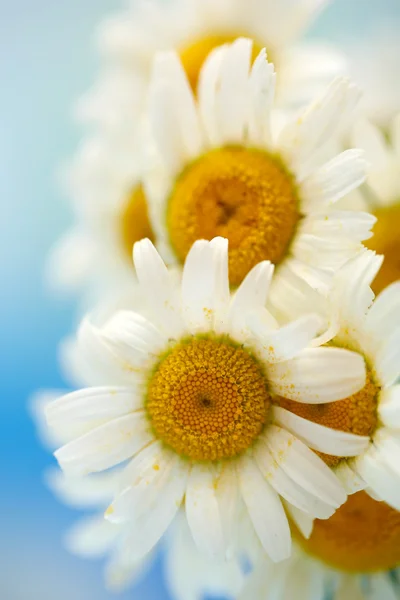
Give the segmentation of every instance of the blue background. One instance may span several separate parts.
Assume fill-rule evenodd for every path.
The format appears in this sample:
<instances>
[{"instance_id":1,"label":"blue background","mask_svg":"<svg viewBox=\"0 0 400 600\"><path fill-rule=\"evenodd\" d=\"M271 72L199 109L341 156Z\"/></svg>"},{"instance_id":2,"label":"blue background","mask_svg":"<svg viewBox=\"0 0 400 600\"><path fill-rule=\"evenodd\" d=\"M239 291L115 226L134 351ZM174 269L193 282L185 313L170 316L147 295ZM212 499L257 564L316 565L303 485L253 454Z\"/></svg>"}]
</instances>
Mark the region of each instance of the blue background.
<instances>
[{"instance_id":1,"label":"blue background","mask_svg":"<svg viewBox=\"0 0 400 600\"><path fill-rule=\"evenodd\" d=\"M37 388L62 387L55 352L57 342L73 327L75 306L72 301L58 301L46 292L42 283L43 264L49 248L71 221L71 215L57 183L57 171L61 163L72 154L81 133L70 117L72 104L93 80L97 67L97 58L92 38L95 25L104 15L121 4L108 0L0 0L0 196L1 216L0 247L1 382L0 419L0 600L105 600L112 597L103 587L100 564L72 557L61 546L61 536L78 515L57 502L42 484L42 471L53 461L35 438L34 428L27 411L27 399ZM313 28L311 36L324 36L333 41L343 41L357 34L365 44L375 24L395 15L400 18L400 0L336 0ZM159 563L149 577L134 591L128 592L119 597L148 600L168 598L163 586Z\"/></svg>"}]
</instances>

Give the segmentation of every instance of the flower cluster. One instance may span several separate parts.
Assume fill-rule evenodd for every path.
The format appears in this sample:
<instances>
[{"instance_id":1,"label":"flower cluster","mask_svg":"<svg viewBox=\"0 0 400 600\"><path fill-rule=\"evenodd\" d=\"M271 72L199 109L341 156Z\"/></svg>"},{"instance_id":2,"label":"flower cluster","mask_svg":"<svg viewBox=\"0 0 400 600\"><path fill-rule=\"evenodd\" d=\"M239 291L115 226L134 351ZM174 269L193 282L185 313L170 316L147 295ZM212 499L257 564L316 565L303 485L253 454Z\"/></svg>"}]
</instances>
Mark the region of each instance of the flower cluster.
<instances>
[{"instance_id":1,"label":"flower cluster","mask_svg":"<svg viewBox=\"0 0 400 600\"><path fill-rule=\"evenodd\" d=\"M39 395L34 404L35 417L59 464L46 475L49 487L68 505L93 508L95 514L68 531L66 542L71 551L91 558L108 553L107 584L119 589L143 576L161 545L166 548L165 568L167 585L176 600L200 599L206 593L229 595L238 600L321 600L331 591L336 600L367 598L396 599L399 593L400 541L400 287L400 129L400 115L382 125L381 115L358 107L361 91L344 76L347 60L334 49L298 41L326 0L174 0L168 4L157 0L135 4L101 26L100 39L108 63L94 88L83 98L77 110L92 126L67 175L76 218L74 229L58 242L50 257L48 275L53 286L78 292L86 311L77 332L61 344L61 363L69 383L79 390Z\"/></svg>"}]
</instances>

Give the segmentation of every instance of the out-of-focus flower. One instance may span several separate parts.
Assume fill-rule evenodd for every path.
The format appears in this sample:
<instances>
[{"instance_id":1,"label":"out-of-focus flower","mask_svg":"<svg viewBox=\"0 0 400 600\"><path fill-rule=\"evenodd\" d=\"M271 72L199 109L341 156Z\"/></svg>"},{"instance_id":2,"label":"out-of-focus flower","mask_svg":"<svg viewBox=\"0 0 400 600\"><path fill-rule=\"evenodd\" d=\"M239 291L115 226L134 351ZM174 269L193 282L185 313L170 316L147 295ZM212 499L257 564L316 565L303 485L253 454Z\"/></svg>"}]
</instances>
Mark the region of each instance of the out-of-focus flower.
<instances>
[{"instance_id":1,"label":"out-of-focus flower","mask_svg":"<svg viewBox=\"0 0 400 600\"><path fill-rule=\"evenodd\" d=\"M229 270L231 284L238 285L254 265L265 258L278 266L287 265L297 273L311 277L320 269L328 276L361 248L361 241L369 237L374 217L360 212L334 211L333 204L364 181L366 164L361 150L347 150L325 163L324 152L351 118L359 96L357 87L339 78L300 116L289 121L276 138L271 133L270 118L274 100L275 72L262 50L251 67L252 44L250 40L241 39L210 53L200 75L198 103L193 95L178 56L173 53L161 54L156 58L151 86L149 120L160 159L143 179L156 243L166 261L182 263L194 240L221 235L229 239Z\"/></svg>"},{"instance_id":2,"label":"out-of-focus flower","mask_svg":"<svg viewBox=\"0 0 400 600\"><path fill-rule=\"evenodd\" d=\"M364 206L372 212L378 218L373 230L374 236L367 241L368 247L384 255L383 265L373 284L374 291L379 292L392 282L400 279L400 119L400 112L391 124L389 133L387 137L382 130L366 121L358 122L355 127L353 138L353 142L365 150L367 159L371 166L369 170L366 185L363 190Z\"/></svg>"},{"instance_id":3,"label":"out-of-focus flower","mask_svg":"<svg viewBox=\"0 0 400 600\"><path fill-rule=\"evenodd\" d=\"M349 397L365 385L365 366L363 357L344 348L309 348L321 322L310 313L282 328L264 307L274 266L266 260L253 268L232 297L229 290L227 240L217 238L210 242L196 241L186 259L181 281L178 285L148 239L134 246L135 271L146 302L146 317L136 312L119 312L100 328L85 320L79 334L79 344L98 379L103 387L90 387L65 396L47 406L48 424L61 434L73 432L73 439L55 453L65 473L77 476L103 471L131 458L121 477L120 489L106 514L109 521L125 525L120 550L128 563L139 560L160 540L183 503L190 531L198 548L209 556L223 556L230 549L238 503L242 502L265 550L275 562L290 555L290 532L280 495L291 513L300 512L307 521L316 516L327 519L346 498L344 489L328 467L298 437L306 438L309 446L337 455L355 456L364 450L369 438L326 428L298 418L295 435L274 423L275 396L319 405Z\"/></svg>"},{"instance_id":4,"label":"out-of-focus flower","mask_svg":"<svg viewBox=\"0 0 400 600\"><path fill-rule=\"evenodd\" d=\"M358 492L348 498L347 502L329 519L324 521L316 520L312 531L307 540L295 527L293 532L296 540L292 557L276 566L265 556L257 561L255 568L248 578L237 600L284 600L290 598L298 600L321 600L329 596L336 600L396 600L400 595L400 513L394 510L384 503L374 500L363 492ZM390 571L397 568L397 572Z\"/></svg>"},{"instance_id":5,"label":"out-of-focus flower","mask_svg":"<svg viewBox=\"0 0 400 600\"><path fill-rule=\"evenodd\" d=\"M250 0L246 2L239 0L178 0L167 2L159 0L140 2L134 1L127 9L105 21L99 31L100 46L104 52L107 67L94 88L79 104L79 113L85 120L94 120L106 127L131 124L133 114L140 112L140 100L146 106L149 80L154 55L159 51L174 50L179 54L193 90L196 90L201 68L212 50L239 37L247 37L253 39L255 56L263 46L278 69L278 101L286 107L306 101L335 75L343 72L345 65L344 56L324 43L310 42L298 43L304 32L329 0Z\"/></svg>"},{"instance_id":6,"label":"out-of-focus flower","mask_svg":"<svg viewBox=\"0 0 400 600\"><path fill-rule=\"evenodd\" d=\"M86 303L90 306L100 304L123 308L129 304L134 284L132 258L133 243L145 237L152 238L152 232L147 213L147 207L140 181L141 171L144 167L146 148L145 135L142 129L142 136L127 140L128 136L100 136L89 138L84 142L67 174L68 187L74 202L76 221L72 229L56 243L49 260L47 277L52 286L66 291L85 292Z\"/></svg>"},{"instance_id":7,"label":"out-of-focus flower","mask_svg":"<svg viewBox=\"0 0 400 600\"><path fill-rule=\"evenodd\" d=\"M378 25L378 29L373 30L362 39L352 36L348 42L343 45L347 60L347 67L350 75L362 89L363 95L360 107L365 117L372 121L376 125L386 129L400 109L400 79L398 75L400 51L400 42L398 33L399 21L395 23Z\"/></svg>"},{"instance_id":8,"label":"out-of-focus flower","mask_svg":"<svg viewBox=\"0 0 400 600\"><path fill-rule=\"evenodd\" d=\"M297 415L314 422L342 430L369 436L370 443L366 451L354 459L341 459L325 456L324 460L332 467L349 493L365 488L372 496L383 500L396 509L400 511L400 475L398 457L400 450L399 436L400 422L400 386L395 384L400 375L400 281L386 288L375 300L370 286L379 269L383 258L369 250L365 250L350 261L336 274L331 294L326 298L320 295L319 303L316 299L317 293L308 286L300 283L293 277L285 280L286 290L285 301L274 303L273 312L283 320L297 318L308 312L311 304L322 318L330 320L329 337L330 343L337 347L348 348L364 356L368 369L366 386L361 391L344 401L325 405L323 410L319 411L312 405L300 405L285 401L277 411L279 415L278 423L291 430L296 425Z\"/></svg>"}]
</instances>

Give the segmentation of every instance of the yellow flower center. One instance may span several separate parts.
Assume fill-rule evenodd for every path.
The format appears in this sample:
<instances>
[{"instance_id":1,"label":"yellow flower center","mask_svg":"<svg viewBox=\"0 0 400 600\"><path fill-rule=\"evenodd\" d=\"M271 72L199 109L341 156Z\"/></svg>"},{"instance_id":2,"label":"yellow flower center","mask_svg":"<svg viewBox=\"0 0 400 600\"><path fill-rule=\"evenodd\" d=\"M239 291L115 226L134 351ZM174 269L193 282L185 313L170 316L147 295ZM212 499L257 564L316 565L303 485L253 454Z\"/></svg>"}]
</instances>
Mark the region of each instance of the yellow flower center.
<instances>
[{"instance_id":1,"label":"yellow flower center","mask_svg":"<svg viewBox=\"0 0 400 600\"><path fill-rule=\"evenodd\" d=\"M232 285L238 285L253 266L266 259L276 264L282 260L292 239L299 219L298 204L294 183L291 176L285 170L278 159L262 151L237 147L227 147L209 152L187 167L177 180L168 203L167 224L171 242L179 259L183 263L190 248L197 239L211 239L218 235L229 239L229 274Z\"/></svg>"},{"instance_id":2,"label":"yellow flower center","mask_svg":"<svg viewBox=\"0 0 400 600\"><path fill-rule=\"evenodd\" d=\"M131 261L132 259L132 251L134 243L146 237L153 241L155 240L148 216L147 204L145 195L142 186L138 184L132 191L126 202L122 215L121 222L121 232L123 247L126 251Z\"/></svg>"},{"instance_id":3,"label":"yellow flower center","mask_svg":"<svg viewBox=\"0 0 400 600\"><path fill-rule=\"evenodd\" d=\"M214 34L200 38L180 50L180 58L193 91L196 92L200 71L206 59L212 50L224 44L231 43L241 35ZM257 57L263 46L253 42L253 50L252 61Z\"/></svg>"},{"instance_id":4,"label":"yellow flower center","mask_svg":"<svg viewBox=\"0 0 400 600\"><path fill-rule=\"evenodd\" d=\"M266 379L258 362L251 354L226 337L187 338L173 347L159 362L148 384L147 412L156 436L182 456L197 460L215 460L233 457L248 449L261 432L266 421L270 402Z\"/></svg>"},{"instance_id":5,"label":"yellow flower center","mask_svg":"<svg viewBox=\"0 0 400 600\"><path fill-rule=\"evenodd\" d=\"M377 395L379 390L372 380L370 373L368 373L365 387L355 394L343 400L324 404L304 404L281 398L279 398L279 405L296 414L304 418L319 424L335 429L365 436L371 435L375 429L377 424ZM342 458L316 452L331 468L338 465Z\"/></svg>"},{"instance_id":6,"label":"yellow flower center","mask_svg":"<svg viewBox=\"0 0 400 600\"><path fill-rule=\"evenodd\" d=\"M372 285L373 290L377 294L390 284L400 278L400 203L395 205L378 209L374 213L378 220L374 227L374 236L366 242L366 246L380 254L384 254L384 259L383 264Z\"/></svg>"},{"instance_id":7,"label":"yellow flower center","mask_svg":"<svg viewBox=\"0 0 400 600\"><path fill-rule=\"evenodd\" d=\"M328 520L315 520L313 531L309 540L305 540L294 527L294 534L304 551L332 567L343 571L355 573L385 571L392 569L400 565L400 513L383 502L378 502L369 497L365 492L359 492L350 496L345 504Z\"/></svg>"}]
</instances>

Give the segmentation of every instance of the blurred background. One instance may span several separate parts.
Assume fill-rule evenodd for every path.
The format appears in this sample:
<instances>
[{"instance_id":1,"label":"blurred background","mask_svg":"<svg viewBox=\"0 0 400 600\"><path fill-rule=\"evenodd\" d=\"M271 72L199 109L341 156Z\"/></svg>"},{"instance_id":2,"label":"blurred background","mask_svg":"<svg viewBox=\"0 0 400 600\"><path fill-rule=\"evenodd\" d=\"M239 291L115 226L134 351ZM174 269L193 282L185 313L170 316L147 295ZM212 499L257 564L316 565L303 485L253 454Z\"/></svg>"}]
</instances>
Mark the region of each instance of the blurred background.
<instances>
[{"instance_id":1,"label":"blurred background","mask_svg":"<svg viewBox=\"0 0 400 600\"><path fill-rule=\"evenodd\" d=\"M42 471L54 461L38 442L27 408L28 398L39 388L63 388L63 383L57 367L56 347L59 340L72 329L76 310L74 302L57 299L43 288L43 265L49 248L73 220L56 179L60 165L72 155L79 139L80 129L71 117L73 103L94 79L98 64L93 38L94 27L102 17L123 4L114 0L0 0L0 204L1 208L0 255L1 274L0 293L1 387L0 410L0 600L106 600L113 596L104 590L100 563L81 560L68 554L62 547L61 536L78 515L60 504L43 485ZM388 40L385 60L400 64L400 58L390 44L390 36L400 35L400 0L334 0L309 33L309 37L324 38L346 50L349 57L363 58L364 70L372 68L369 57L374 55L373 40L378 32ZM122 594L120 599L167 600L159 561L147 579L133 591ZM386 66L377 63L374 70L379 74Z\"/></svg>"}]
</instances>

